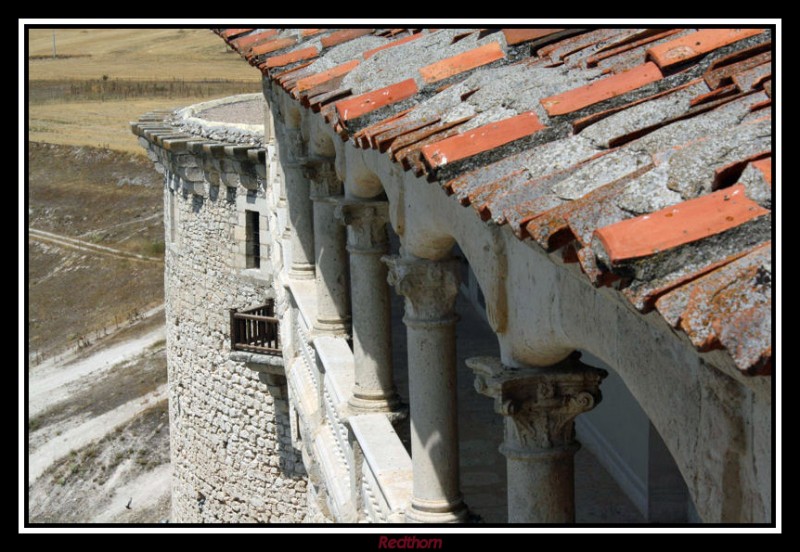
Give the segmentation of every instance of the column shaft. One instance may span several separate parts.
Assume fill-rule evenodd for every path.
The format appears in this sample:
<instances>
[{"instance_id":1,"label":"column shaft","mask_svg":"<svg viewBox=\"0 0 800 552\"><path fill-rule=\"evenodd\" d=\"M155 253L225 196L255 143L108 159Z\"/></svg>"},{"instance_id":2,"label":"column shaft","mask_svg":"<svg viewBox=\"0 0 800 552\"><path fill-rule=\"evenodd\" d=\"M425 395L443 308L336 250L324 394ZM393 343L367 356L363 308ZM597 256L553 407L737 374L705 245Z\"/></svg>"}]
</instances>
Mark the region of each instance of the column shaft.
<instances>
[{"instance_id":1,"label":"column shaft","mask_svg":"<svg viewBox=\"0 0 800 552\"><path fill-rule=\"evenodd\" d=\"M292 129L280 127L285 138L279 150L279 157L281 162L284 181L284 186L288 207L288 224L291 230L290 238L291 256L291 263L289 272L292 277L300 279L314 278L314 249L313 210L310 195L310 185L305 173L305 166L307 162L304 143L299 129Z\"/></svg>"},{"instance_id":2,"label":"column shaft","mask_svg":"<svg viewBox=\"0 0 800 552\"><path fill-rule=\"evenodd\" d=\"M454 260L436 261L387 258L390 269L389 279L406 298L404 323L407 327L413 480L413 491L410 509L406 513L407 521L436 523L464 521L467 513L460 490L456 384L455 314L453 310L458 288L458 263Z\"/></svg>"},{"instance_id":3,"label":"column shaft","mask_svg":"<svg viewBox=\"0 0 800 552\"><path fill-rule=\"evenodd\" d=\"M394 382L391 341L391 321L390 300L386 266L381 260L381 256L388 252L388 239L386 228L388 217L388 203L376 201L348 201L341 204L336 214L347 227L347 249L350 255L351 299L355 377L353 395L348 403L355 412L394 411L400 405Z\"/></svg>"},{"instance_id":4,"label":"column shaft","mask_svg":"<svg viewBox=\"0 0 800 552\"><path fill-rule=\"evenodd\" d=\"M342 197L342 185L335 173L332 160L312 158L309 164L307 173L311 182L311 198L313 202L313 214L317 291L317 322L314 328L320 331L335 333L347 333L349 324L349 291L348 264L346 248L346 230L338 221L335 214L339 202Z\"/></svg>"}]
</instances>

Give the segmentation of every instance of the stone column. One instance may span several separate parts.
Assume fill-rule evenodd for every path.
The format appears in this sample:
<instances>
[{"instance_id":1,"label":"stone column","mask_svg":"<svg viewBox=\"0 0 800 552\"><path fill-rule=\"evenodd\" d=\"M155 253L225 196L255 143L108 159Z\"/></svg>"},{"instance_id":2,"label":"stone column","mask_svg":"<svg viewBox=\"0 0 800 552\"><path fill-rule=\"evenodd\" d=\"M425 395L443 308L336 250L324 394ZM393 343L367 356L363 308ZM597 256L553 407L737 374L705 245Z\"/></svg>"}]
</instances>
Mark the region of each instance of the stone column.
<instances>
[{"instance_id":1,"label":"stone column","mask_svg":"<svg viewBox=\"0 0 800 552\"><path fill-rule=\"evenodd\" d=\"M337 334L347 333L350 319L349 299L348 266L346 248L346 229L336 218L335 212L339 202L342 198L343 184L336 175L333 158L311 157L306 168L306 174L311 183L311 198L313 202L313 214L317 291L317 318L315 329L322 332Z\"/></svg>"},{"instance_id":2,"label":"stone column","mask_svg":"<svg viewBox=\"0 0 800 552\"><path fill-rule=\"evenodd\" d=\"M508 523L574 523L574 455L581 445L574 438L574 419L580 414L590 410L602 400L599 385L607 371L586 366L579 361L580 354L576 353L559 364L542 368L515 368L502 365L499 359L488 357L469 358L466 363L476 373L475 388L481 393L495 399L495 410L506 417L505 438L500 450L507 457Z\"/></svg>"},{"instance_id":3,"label":"stone column","mask_svg":"<svg viewBox=\"0 0 800 552\"><path fill-rule=\"evenodd\" d=\"M391 343L391 321L390 300L386 266L380 258L388 252L389 243L386 227L388 220L388 203L384 201L365 201L349 200L341 202L335 214L347 227L347 250L350 256L351 297L355 383L349 405L354 412L393 412L401 405L394 384Z\"/></svg>"},{"instance_id":4,"label":"stone column","mask_svg":"<svg viewBox=\"0 0 800 552\"><path fill-rule=\"evenodd\" d=\"M459 263L451 258L439 261L393 257L383 257L389 268L388 279L405 298L405 315L403 320L407 327L413 485L411 505L406 512L407 521L429 523L459 522L466 518L467 510L460 492L458 428L457 422L455 325L458 320L453 308L458 290Z\"/></svg>"},{"instance_id":5,"label":"stone column","mask_svg":"<svg viewBox=\"0 0 800 552\"><path fill-rule=\"evenodd\" d=\"M306 147L299 129L280 127L286 139L280 141L279 155L284 179L284 186L288 207L288 224L291 230L290 238L292 259L289 271L291 277L301 279L309 279L315 276L314 256L313 210L310 195L310 184L307 178L306 171L307 160Z\"/></svg>"}]
</instances>

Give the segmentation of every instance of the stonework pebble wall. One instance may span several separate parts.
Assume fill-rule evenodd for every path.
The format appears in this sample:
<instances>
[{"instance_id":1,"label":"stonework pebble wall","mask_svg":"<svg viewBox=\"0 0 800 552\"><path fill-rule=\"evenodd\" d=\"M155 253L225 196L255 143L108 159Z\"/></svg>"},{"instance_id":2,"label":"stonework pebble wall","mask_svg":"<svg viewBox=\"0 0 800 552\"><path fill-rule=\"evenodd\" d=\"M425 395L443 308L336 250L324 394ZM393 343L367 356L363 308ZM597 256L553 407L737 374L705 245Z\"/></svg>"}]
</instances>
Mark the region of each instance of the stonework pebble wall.
<instances>
[{"instance_id":1,"label":"stonework pebble wall","mask_svg":"<svg viewBox=\"0 0 800 552\"><path fill-rule=\"evenodd\" d=\"M304 521L307 514L306 477L300 454L292 445L285 391L262 382L258 373L230 359L229 309L257 306L272 295L270 276L239 268L236 257L241 252L234 235L240 216L236 206L249 198L236 196L249 193L263 198L264 188L249 192L241 188L220 187L206 198L186 192L180 185L168 185L165 190L166 235L167 243L165 281L173 480L171 521L182 523L291 523Z\"/></svg>"}]
</instances>

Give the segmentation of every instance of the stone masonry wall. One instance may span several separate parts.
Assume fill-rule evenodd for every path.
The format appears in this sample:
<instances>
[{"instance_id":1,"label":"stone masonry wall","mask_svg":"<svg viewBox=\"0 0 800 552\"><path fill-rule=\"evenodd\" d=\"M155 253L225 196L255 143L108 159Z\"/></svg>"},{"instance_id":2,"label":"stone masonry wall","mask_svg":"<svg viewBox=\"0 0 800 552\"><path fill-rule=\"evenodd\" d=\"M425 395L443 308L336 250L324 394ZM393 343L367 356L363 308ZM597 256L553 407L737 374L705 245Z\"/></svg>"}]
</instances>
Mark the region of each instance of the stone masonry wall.
<instances>
[{"instance_id":1,"label":"stone masonry wall","mask_svg":"<svg viewBox=\"0 0 800 552\"><path fill-rule=\"evenodd\" d=\"M229 309L256 306L272 295L269 262L265 258L260 271L241 269L241 231L242 209L258 205L265 209L263 184L256 190L218 186L207 187L207 197L189 192L167 171L165 201L167 250L165 276L172 462L173 468L172 521L186 523L235 523L301 522L306 516L306 475L299 452L292 447L285 391L268 385L243 363L230 360ZM260 209L262 225L268 224L265 211Z\"/></svg>"}]
</instances>

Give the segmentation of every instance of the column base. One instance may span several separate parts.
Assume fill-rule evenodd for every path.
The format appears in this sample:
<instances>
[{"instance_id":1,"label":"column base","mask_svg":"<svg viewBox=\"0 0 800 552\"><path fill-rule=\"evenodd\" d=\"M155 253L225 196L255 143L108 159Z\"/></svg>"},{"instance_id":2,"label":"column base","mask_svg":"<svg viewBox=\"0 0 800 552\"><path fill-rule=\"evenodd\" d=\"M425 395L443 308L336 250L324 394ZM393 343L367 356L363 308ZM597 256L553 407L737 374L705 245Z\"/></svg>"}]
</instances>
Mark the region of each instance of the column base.
<instances>
[{"instance_id":1,"label":"column base","mask_svg":"<svg viewBox=\"0 0 800 552\"><path fill-rule=\"evenodd\" d=\"M314 322L314 332L319 335L332 336L345 336L349 334L350 328L349 321L345 320L318 320Z\"/></svg>"},{"instance_id":2,"label":"column base","mask_svg":"<svg viewBox=\"0 0 800 552\"><path fill-rule=\"evenodd\" d=\"M315 265L311 264L292 264L289 269L289 276L294 279L303 280L314 279L316 276Z\"/></svg>"},{"instance_id":3,"label":"column base","mask_svg":"<svg viewBox=\"0 0 800 552\"><path fill-rule=\"evenodd\" d=\"M406 523L426 523L433 524L456 523L463 523L467 521L469 512L467 507L459 497L458 502L454 503L443 502L439 503L428 502L423 506L419 505L417 500L412 500L412 503L405 513Z\"/></svg>"},{"instance_id":4,"label":"column base","mask_svg":"<svg viewBox=\"0 0 800 552\"><path fill-rule=\"evenodd\" d=\"M385 413L392 425L408 417L408 406L402 403L398 395L395 394L388 398L379 398L369 399L353 396L348 400L348 407L351 413L355 415L362 414Z\"/></svg>"}]
</instances>

